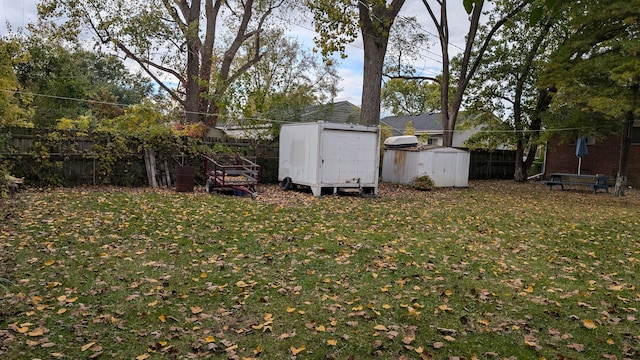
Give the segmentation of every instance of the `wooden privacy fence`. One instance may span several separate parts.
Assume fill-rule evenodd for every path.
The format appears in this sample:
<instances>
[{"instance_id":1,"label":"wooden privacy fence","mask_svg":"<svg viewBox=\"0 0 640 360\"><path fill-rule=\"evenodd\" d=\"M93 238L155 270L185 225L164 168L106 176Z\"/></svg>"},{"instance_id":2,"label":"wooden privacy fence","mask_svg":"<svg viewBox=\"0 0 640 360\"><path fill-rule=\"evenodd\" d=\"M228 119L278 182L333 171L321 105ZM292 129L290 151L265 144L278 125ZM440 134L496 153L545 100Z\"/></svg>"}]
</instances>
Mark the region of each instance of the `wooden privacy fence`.
<instances>
[{"instance_id":1,"label":"wooden privacy fence","mask_svg":"<svg viewBox=\"0 0 640 360\"><path fill-rule=\"evenodd\" d=\"M0 133L4 140L0 140L0 161L4 161L11 175L25 178L29 185L62 185L67 186L108 184L119 186L146 186L150 184L147 168L150 152L144 151L140 144L132 143L112 151L110 147L114 139L104 138L97 139L88 134L18 128L1 128ZM224 139L206 138L201 142L207 148L227 153L239 153L261 166L260 182L277 182L279 143L275 141L260 141L228 138ZM515 169L515 152L502 150L490 151L477 150L471 151L469 179L512 179ZM156 179L159 186L171 186L175 178L176 167L183 165L196 166L195 179L196 185L204 185L205 180L201 157L175 151L168 155L155 153L153 157ZM116 162L110 152L118 152Z\"/></svg>"},{"instance_id":2,"label":"wooden privacy fence","mask_svg":"<svg viewBox=\"0 0 640 360\"><path fill-rule=\"evenodd\" d=\"M185 154L176 148L170 154L145 150L141 144L132 142L124 146L113 146L116 140L102 137L98 139L91 135L75 132L17 128L1 128L0 132L5 138L0 144L0 158L12 175L25 178L29 185L61 185L68 186L108 184L119 186L149 186L149 179L146 166L149 162L149 153L153 154L157 183L161 186L173 185L175 177L175 168L181 165L191 165L196 167L196 184L204 184L201 168L202 160L198 154ZM261 142L250 140L205 138L200 145L206 148L227 152L237 152L255 161L263 167L262 181L277 181L278 144L274 142Z\"/></svg>"}]
</instances>

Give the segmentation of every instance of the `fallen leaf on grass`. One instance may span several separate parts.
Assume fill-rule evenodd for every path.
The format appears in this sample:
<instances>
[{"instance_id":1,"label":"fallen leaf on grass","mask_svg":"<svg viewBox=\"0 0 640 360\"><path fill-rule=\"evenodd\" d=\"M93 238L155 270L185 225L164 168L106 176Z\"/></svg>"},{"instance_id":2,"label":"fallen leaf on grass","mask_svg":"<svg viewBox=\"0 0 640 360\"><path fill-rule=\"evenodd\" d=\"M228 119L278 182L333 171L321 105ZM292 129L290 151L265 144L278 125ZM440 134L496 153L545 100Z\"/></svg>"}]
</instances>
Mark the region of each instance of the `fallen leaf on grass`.
<instances>
[{"instance_id":1,"label":"fallen leaf on grass","mask_svg":"<svg viewBox=\"0 0 640 360\"><path fill-rule=\"evenodd\" d=\"M47 329L43 327L39 327L32 331L27 333L28 336L35 337L42 336L47 330Z\"/></svg>"},{"instance_id":2,"label":"fallen leaf on grass","mask_svg":"<svg viewBox=\"0 0 640 360\"><path fill-rule=\"evenodd\" d=\"M94 342L90 342L86 344L81 347L81 351L83 352L87 350L92 347L92 346L96 344L95 340Z\"/></svg>"},{"instance_id":3,"label":"fallen leaf on grass","mask_svg":"<svg viewBox=\"0 0 640 360\"><path fill-rule=\"evenodd\" d=\"M198 314L202 312L204 310L200 307L196 306L192 307L190 309L193 315Z\"/></svg>"},{"instance_id":4,"label":"fallen leaf on grass","mask_svg":"<svg viewBox=\"0 0 640 360\"><path fill-rule=\"evenodd\" d=\"M297 348L293 346L289 349L294 356L300 353L305 350L306 350L306 348L303 344L303 346L297 347Z\"/></svg>"},{"instance_id":5,"label":"fallen leaf on grass","mask_svg":"<svg viewBox=\"0 0 640 360\"><path fill-rule=\"evenodd\" d=\"M583 326L588 329L594 329L598 326L592 321L594 320L588 319L584 319L582 322Z\"/></svg>"},{"instance_id":6,"label":"fallen leaf on grass","mask_svg":"<svg viewBox=\"0 0 640 360\"><path fill-rule=\"evenodd\" d=\"M584 344L574 343L567 345L567 347L574 350L578 352L583 352L584 350Z\"/></svg>"}]
</instances>

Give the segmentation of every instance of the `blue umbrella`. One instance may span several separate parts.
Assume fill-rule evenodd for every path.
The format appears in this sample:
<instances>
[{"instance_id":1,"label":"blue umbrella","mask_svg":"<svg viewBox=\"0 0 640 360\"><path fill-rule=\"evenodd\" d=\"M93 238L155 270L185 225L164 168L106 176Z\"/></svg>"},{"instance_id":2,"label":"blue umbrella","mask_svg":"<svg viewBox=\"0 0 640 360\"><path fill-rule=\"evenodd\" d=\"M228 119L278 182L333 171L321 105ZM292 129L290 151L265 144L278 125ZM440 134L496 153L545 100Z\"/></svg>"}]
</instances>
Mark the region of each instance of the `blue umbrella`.
<instances>
[{"instance_id":1,"label":"blue umbrella","mask_svg":"<svg viewBox=\"0 0 640 360\"><path fill-rule=\"evenodd\" d=\"M588 155L587 142L587 138L582 136L580 136L577 141L576 148L576 155L579 159L578 170L578 174L582 173L581 172L581 166L582 158L587 155Z\"/></svg>"}]
</instances>

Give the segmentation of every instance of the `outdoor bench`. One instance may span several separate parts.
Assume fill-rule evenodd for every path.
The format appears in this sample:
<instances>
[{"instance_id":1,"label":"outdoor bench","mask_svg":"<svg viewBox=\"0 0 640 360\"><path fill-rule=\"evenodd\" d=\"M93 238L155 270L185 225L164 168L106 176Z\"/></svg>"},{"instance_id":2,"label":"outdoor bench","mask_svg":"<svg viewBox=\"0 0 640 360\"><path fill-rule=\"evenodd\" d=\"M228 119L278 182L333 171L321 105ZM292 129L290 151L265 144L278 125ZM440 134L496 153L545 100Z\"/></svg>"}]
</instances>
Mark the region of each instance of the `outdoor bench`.
<instances>
[{"instance_id":1,"label":"outdoor bench","mask_svg":"<svg viewBox=\"0 0 640 360\"><path fill-rule=\"evenodd\" d=\"M609 188L608 180L608 176L599 174L593 175L574 174L558 173L552 173L549 180L544 182L551 190L553 186L558 185L564 190L564 185L570 185L587 186L593 189L594 194L600 189L605 189L607 193Z\"/></svg>"}]
</instances>

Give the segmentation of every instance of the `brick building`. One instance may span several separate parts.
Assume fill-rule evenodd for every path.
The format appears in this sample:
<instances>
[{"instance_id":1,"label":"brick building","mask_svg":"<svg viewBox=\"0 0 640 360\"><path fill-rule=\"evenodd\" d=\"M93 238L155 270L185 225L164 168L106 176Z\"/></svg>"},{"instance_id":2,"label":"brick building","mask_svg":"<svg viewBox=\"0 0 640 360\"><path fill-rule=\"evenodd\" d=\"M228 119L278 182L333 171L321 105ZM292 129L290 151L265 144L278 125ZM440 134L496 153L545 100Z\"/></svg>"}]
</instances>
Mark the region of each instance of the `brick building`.
<instances>
[{"instance_id":1,"label":"brick building","mask_svg":"<svg viewBox=\"0 0 640 360\"><path fill-rule=\"evenodd\" d=\"M582 158L581 169L581 173L586 174L602 174L609 175L611 179L610 184L614 184L618 169L620 153L620 136L615 136L605 140L596 140L590 138L587 145L589 154ZM546 157L545 178L549 178L549 174L554 173L577 173L579 160L576 156L576 142L561 142L559 138L555 138L548 142L548 148ZM628 184L634 187L640 187L640 123L636 122L633 132L629 156L629 161Z\"/></svg>"}]
</instances>

